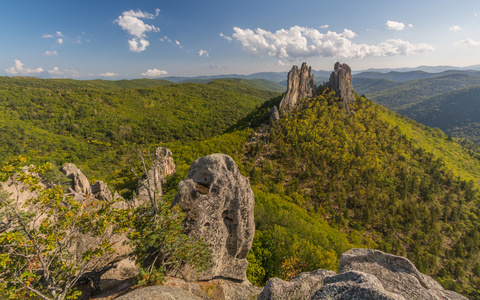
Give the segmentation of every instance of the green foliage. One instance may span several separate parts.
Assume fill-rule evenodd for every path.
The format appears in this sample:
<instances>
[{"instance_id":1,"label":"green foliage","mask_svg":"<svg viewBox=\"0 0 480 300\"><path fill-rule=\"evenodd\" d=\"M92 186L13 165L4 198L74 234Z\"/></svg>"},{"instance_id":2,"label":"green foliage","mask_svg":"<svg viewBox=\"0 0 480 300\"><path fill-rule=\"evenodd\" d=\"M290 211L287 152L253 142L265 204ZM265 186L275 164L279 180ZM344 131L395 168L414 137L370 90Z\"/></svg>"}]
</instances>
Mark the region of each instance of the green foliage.
<instances>
[{"instance_id":1,"label":"green foliage","mask_svg":"<svg viewBox=\"0 0 480 300\"><path fill-rule=\"evenodd\" d=\"M114 251L109 240L111 234L108 229L115 214L110 208L111 203L107 203L90 198L78 201L70 197L64 197L61 187L41 188L39 177L32 174L43 174L51 166L22 167L26 160L23 156L5 163L0 170L0 181L6 181L17 189L17 196L11 199L3 195L0 199L0 215L7 220L0 232L0 289L11 299L28 299L38 297L45 299L75 299L82 294L72 289L80 276L89 269L95 268L103 256ZM81 253L72 252L71 246L86 234L99 238L98 246L93 246ZM19 192L27 192L38 193L35 197L23 201Z\"/></svg>"}]
</instances>

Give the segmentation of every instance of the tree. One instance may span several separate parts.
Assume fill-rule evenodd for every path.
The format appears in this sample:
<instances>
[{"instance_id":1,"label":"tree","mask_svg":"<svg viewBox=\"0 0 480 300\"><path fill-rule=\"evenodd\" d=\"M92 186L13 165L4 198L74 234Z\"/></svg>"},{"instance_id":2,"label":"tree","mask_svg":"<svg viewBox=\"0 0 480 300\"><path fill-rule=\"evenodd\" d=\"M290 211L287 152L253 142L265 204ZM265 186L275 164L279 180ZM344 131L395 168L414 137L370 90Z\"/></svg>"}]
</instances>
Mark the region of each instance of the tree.
<instances>
[{"instance_id":1,"label":"tree","mask_svg":"<svg viewBox=\"0 0 480 300\"><path fill-rule=\"evenodd\" d=\"M115 231L111 225L115 216L110 207L112 203L98 200L88 196L76 201L71 197L66 197L59 185L48 188L42 186L40 175L51 167L49 165L22 167L27 159L20 156L5 163L0 170L0 181L5 182L16 191L12 200L5 192L0 195L0 220L2 224L0 231L0 289L10 299L22 299L37 298L48 300L76 299L82 292L74 290L74 286L85 272L98 268L106 255L115 252L109 239ZM94 238L98 243L79 253L75 246L77 241L87 236ZM29 191L35 195L27 200L22 200L21 193Z\"/></svg>"}]
</instances>

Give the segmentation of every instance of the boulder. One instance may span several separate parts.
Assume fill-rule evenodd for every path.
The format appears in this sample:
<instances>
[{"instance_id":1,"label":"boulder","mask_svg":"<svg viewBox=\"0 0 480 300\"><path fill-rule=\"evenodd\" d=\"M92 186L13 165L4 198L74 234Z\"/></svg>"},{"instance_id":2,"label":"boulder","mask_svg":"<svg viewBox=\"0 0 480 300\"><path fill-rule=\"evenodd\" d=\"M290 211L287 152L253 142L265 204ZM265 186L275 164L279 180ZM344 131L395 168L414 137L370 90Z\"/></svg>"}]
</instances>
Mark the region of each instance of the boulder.
<instances>
[{"instance_id":1,"label":"boulder","mask_svg":"<svg viewBox=\"0 0 480 300\"><path fill-rule=\"evenodd\" d=\"M419 272L412 262L403 257L388 254L378 250L360 249L352 249L342 254L340 260L339 269L339 273L347 272L355 270L373 275L381 282L386 291L400 295L406 299L468 299L454 292L445 290L440 284L430 277Z\"/></svg>"},{"instance_id":2,"label":"boulder","mask_svg":"<svg viewBox=\"0 0 480 300\"><path fill-rule=\"evenodd\" d=\"M296 106L297 102L300 98L310 98L315 96L316 88L316 84L314 76L311 72L311 67L308 67L306 63L304 62L299 70L296 65L292 67L288 74L287 83L287 90L279 105L279 109L285 111L291 110Z\"/></svg>"},{"instance_id":3,"label":"boulder","mask_svg":"<svg viewBox=\"0 0 480 300\"><path fill-rule=\"evenodd\" d=\"M278 120L279 119L280 119L279 111L278 110L277 106L273 106L269 113L269 119L274 122Z\"/></svg>"},{"instance_id":4,"label":"boulder","mask_svg":"<svg viewBox=\"0 0 480 300\"><path fill-rule=\"evenodd\" d=\"M91 185L91 189L92 193L96 199L107 201L109 201L109 202L113 200L110 190L108 188L106 183L102 181L96 181L95 183Z\"/></svg>"},{"instance_id":5,"label":"boulder","mask_svg":"<svg viewBox=\"0 0 480 300\"><path fill-rule=\"evenodd\" d=\"M140 203L149 201L153 195L160 196L162 195L162 185L166 176L171 175L175 173L175 164L173 159L171 150L163 147L158 147L155 152L155 158L150 169L148 170L146 175L144 179L140 181L136 192Z\"/></svg>"},{"instance_id":6,"label":"boulder","mask_svg":"<svg viewBox=\"0 0 480 300\"><path fill-rule=\"evenodd\" d=\"M68 178L72 179L72 188L74 192L84 194L92 194L92 190L91 189L90 184L87 178L74 164L69 163L62 165L61 170Z\"/></svg>"},{"instance_id":7,"label":"boulder","mask_svg":"<svg viewBox=\"0 0 480 300\"><path fill-rule=\"evenodd\" d=\"M352 271L343 273L325 278L323 287L316 292L311 298L311 300L353 300L351 299L360 300L406 300L405 298L399 295L391 293L385 290L380 281L373 275L356 271Z\"/></svg>"},{"instance_id":8,"label":"boulder","mask_svg":"<svg viewBox=\"0 0 480 300\"><path fill-rule=\"evenodd\" d=\"M337 97L338 97L343 101L347 113L350 113L349 109L348 104L355 101L355 97L353 94L353 89L351 69L347 64L343 64L336 62L334 66L334 72L331 73L328 84L327 85L331 90L335 92Z\"/></svg>"},{"instance_id":9,"label":"boulder","mask_svg":"<svg viewBox=\"0 0 480 300\"><path fill-rule=\"evenodd\" d=\"M150 286L143 288L137 289L125 295L121 296L115 299L122 300L177 300L201 300L203 299L183 289L169 286Z\"/></svg>"},{"instance_id":10,"label":"boulder","mask_svg":"<svg viewBox=\"0 0 480 300\"><path fill-rule=\"evenodd\" d=\"M335 275L335 271L319 270L309 272L303 272L293 278L288 282L278 278L273 278L269 279L259 297L258 300L290 300L288 299L308 300L323 286L325 277Z\"/></svg>"},{"instance_id":11,"label":"boulder","mask_svg":"<svg viewBox=\"0 0 480 300\"><path fill-rule=\"evenodd\" d=\"M212 255L209 268L198 275L191 265L183 265L178 271L176 276L188 280L209 280L217 278L226 278L241 281L247 281L246 270L248 264L246 257L252 245L255 230L253 213L254 207L254 195L247 178L241 175L235 161L226 154L214 154L197 159L191 164L187 178L179 183L179 190L175 203L187 214L183 224L185 233L194 239L203 239L209 246Z\"/></svg>"}]
</instances>

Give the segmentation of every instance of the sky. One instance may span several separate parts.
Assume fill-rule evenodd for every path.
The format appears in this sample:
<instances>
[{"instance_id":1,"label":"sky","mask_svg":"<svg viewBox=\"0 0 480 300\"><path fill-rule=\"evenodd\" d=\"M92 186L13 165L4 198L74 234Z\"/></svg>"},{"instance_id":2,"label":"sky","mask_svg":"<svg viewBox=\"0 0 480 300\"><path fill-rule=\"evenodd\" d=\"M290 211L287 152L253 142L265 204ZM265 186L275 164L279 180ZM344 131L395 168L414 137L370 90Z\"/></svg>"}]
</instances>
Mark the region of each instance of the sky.
<instances>
[{"instance_id":1,"label":"sky","mask_svg":"<svg viewBox=\"0 0 480 300\"><path fill-rule=\"evenodd\" d=\"M134 1L116 0L61 0L0 0L0 76L32 76L44 78L109 79L156 78L170 76L189 76L288 71L294 65L299 65L304 61L315 70L332 70L336 61L349 64L353 71L375 68L396 68L446 65L462 67L480 64L480 1L476 0L395 0L345 0L341 1L325 0L308 1L304 0L244 0L240 1L224 0L138 0Z\"/></svg>"}]
</instances>

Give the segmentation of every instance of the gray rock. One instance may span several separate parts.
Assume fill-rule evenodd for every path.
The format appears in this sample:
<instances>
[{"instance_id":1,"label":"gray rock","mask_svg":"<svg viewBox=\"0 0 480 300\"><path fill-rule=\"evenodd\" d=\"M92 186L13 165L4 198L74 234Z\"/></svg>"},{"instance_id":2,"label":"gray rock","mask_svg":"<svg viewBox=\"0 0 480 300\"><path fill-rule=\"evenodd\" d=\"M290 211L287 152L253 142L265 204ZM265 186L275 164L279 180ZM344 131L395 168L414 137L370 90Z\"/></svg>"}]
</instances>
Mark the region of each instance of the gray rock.
<instances>
[{"instance_id":1,"label":"gray rock","mask_svg":"<svg viewBox=\"0 0 480 300\"><path fill-rule=\"evenodd\" d=\"M351 272L342 273L334 276L326 277L322 288L317 291L311 298L313 300L405 300L405 298L399 295L386 291L379 280L374 275L356 271L349 271Z\"/></svg>"},{"instance_id":2,"label":"gray rock","mask_svg":"<svg viewBox=\"0 0 480 300\"><path fill-rule=\"evenodd\" d=\"M318 290L322 287L326 276L331 276L335 275L335 271L319 270L311 272L303 272L293 278L289 282L276 278L269 279L258 299L259 300L277 300L302 299L309 300L315 293Z\"/></svg>"},{"instance_id":3,"label":"gray rock","mask_svg":"<svg viewBox=\"0 0 480 300\"><path fill-rule=\"evenodd\" d=\"M346 64L341 64L338 62L336 62L334 68L334 72L332 72L329 79L328 86L332 91L335 91L337 97L344 101L343 102L347 113L350 113L349 109L348 104L355 101L355 96L353 95L353 91L352 76L350 67Z\"/></svg>"},{"instance_id":4,"label":"gray rock","mask_svg":"<svg viewBox=\"0 0 480 300\"><path fill-rule=\"evenodd\" d=\"M91 189L90 184L87 178L74 164L69 163L62 165L61 170L68 178L72 179L72 189L77 193L88 194L92 194L92 190Z\"/></svg>"},{"instance_id":5,"label":"gray rock","mask_svg":"<svg viewBox=\"0 0 480 300\"><path fill-rule=\"evenodd\" d=\"M287 81L287 90L279 105L279 109L285 111L291 110L296 106L297 102L300 98L309 98L315 96L316 88L316 84L314 76L311 72L311 67L307 67L307 64L304 62L299 70L297 66L293 66L291 70L289 71Z\"/></svg>"},{"instance_id":6,"label":"gray rock","mask_svg":"<svg viewBox=\"0 0 480 300\"><path fill-rule=\"evenodd\" d=\"M226 278L241 281L247 280L246 275L247 262L246 257L252 245L255 230L253 213L254 205L254 195L247 178L241 175L235 161L226 154L213 154L198 159L191 164L187 178L179 183L179 192L175 201L181 209L187 213L183 226L186 233L195 239L202 239L209 245L212 255L209 268L201 274L197 274L192 266L186 265L179 269L176 276L189 280L210 280L216 278Z\"/></svg>"},{"instance_id":7,"label":"gray rock","mask_svg":"<svg viewBox=\"0 0 480 300\"><path fill-rule=\"evenodd\" d=\"M125 295L115 298L118 300L200 300L203 299L181 288L169 286L151 286L146 288L137 289Z\"/></svg>"},{"instance_id":8,"label":"gray rock","mask_svg":"<svg viewBox=\"0 0 480 300\"><path fill-rule=\"evenodd\" d=\"M101 181L96 181L95 183L91 185L91 189L92 193L96 199L107 201L109 201L109 202L113 200L112 195L105 182Z\"/></svg>"},{"instance_id":9,"label":"gray rock","mask_svg":"<svg viewBox=\"0 0 480 300\"><path fill-rule=\"evenodd\" d=\"M444 290L440 284L430 277L419 272L413 264L407 259L403 257L388 254L378 250L360 249L352 249L342 254L340 260L339 273L348 272L353 270L371 274L377 277L387 291L400 295L407 299L468 299L454 292Z\"/></svg>"},{"instance_id":10,"label":"gray rock","mask_svg":"<svg viewBox=\"0 0 480 300\"><path fill-rule=\"evenodd\" d=\"M280 119L280 117L279 112L277 106L273 106L269 113L269 117L273 122L278 121L276 120Z\"/></svg>"},{"instance_id":11,"label":"gray rock","mask_svg":"<svg viewBox=\"0 0 480 300\"><path fill-rule=\"evenodd\" d=\"M155 159L152 163L152 167L147 171L146 178L140 181L136 192L140 203L149 201L154 195L158 196L158 197L162 195L162 185L166 176L171 175L175 173L175 164L173 159L171 150L163 147L158 147L155 152Z\"/></svg>"}]
</instances>

